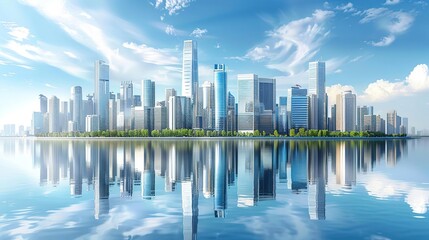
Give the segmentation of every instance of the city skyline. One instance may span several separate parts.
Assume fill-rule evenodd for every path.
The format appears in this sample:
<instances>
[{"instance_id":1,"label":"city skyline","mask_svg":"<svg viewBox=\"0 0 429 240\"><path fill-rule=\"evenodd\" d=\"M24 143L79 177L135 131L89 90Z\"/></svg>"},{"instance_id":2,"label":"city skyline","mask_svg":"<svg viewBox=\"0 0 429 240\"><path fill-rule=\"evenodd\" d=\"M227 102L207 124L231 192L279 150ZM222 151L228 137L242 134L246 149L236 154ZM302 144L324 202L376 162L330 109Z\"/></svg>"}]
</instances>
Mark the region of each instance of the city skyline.
<instances>
[{"instance_id":1,"label":"city skyline","mask_svg":"<svg viewBox=\"0 0 429 240\"><path fill-rule=\"evenodd\" d=\"M277 91L276 96L285 96L289 87L297 83L308 89L308 62L321 60L326 62L326 84L329 101L328 109L335 101L335 96L342 91L352 89L357 95L357 105L375 106L375 114L381 114L384 118L386 113L395 110L410 119L410 125L420 129L429 128L423 119L429 112L427 93L429 88L429 81L426 52L427 31L424 25L428 17L421 13L427 6L427 2L412 3L403 1L376 1L369 3L330 1L315 1L302 6L289 1L264 3L246 3L246 8L241 10L243 2L227 3L211 6L203 1L173 1L140 1L129 5L113 2L100 5L81 2L66 2L6 1L1 11L0 50L0 79L4 86L1 91L3 99L14 99L13 104L8 104L0 109L0 125L11 123L28 125L33 111L38 111L38 96L41 92L49 98L54 94L61 100L69 100L71 86L82 86L82 96L94 93L93 62L98 59L104 59L110 67L110 89L117 91L122 80L137 83L149 78L156 83L156 101L164 98L163 89L172 88L181 93L183 41L190 39L198 41L198 78L200 87L207 80L213 82L213 64L218 63L226 64L228 71L227 89L237 98L237 74L251 73L276 79ZM350 26L357 30L352 33L347 30ZM251 24L251 29L242 28ZM142 92L137 87L134 92Z\"/></svg>"}]
</instances>

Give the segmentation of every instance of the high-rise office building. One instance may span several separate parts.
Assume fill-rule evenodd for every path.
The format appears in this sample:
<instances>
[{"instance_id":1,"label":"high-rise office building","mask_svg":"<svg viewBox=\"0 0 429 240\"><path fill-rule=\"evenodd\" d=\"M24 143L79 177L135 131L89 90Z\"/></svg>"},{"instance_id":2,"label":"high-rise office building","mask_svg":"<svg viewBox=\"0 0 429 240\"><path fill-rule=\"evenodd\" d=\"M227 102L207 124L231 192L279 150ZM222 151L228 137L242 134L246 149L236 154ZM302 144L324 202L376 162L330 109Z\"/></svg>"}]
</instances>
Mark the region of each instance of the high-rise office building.
<instances>
[{"instance_id":1,"label":"high-rise office building","mask_svg":"<svg viewBox=\"0 0 429 240\"><path fill-rule=\"evenodd\" d=\"M143 100L142 102L142 106L147 107L155 107L155 82L150 80L142 80L142 96Z\"/></svg>"},{"instance_id":2,"label":"high-rise office building","mask_svg":"<svg viewBox=\"0 0 429 240\"><path fill-rule=\"evenodd\" d=\"M363 128L359 131L368 131L375 132L376 130L376 116L374 115L364 115L364 117Z\"/></svg>"},{"instance_id":3,"label":"high-rise office building","mask_svg":"<svg viewBox=\"0 0 429 240\"><path fill-rule=\"evenodd\" d=\"M185 40L183 47L183 54L182 77L182 96L191 98L192 103L194 103L196 97L198 86L198 61L197 42L192 40Z\"/></svg>"},{"instance_id":4,"label":"high-rise office building","mask_svg":"<svg viewBox=\"0 0 429 240\"><path fill-rule=\"evenodd\" d=\"M386 122L387 120L386 127L386 134L390 134L389 135L393 134L397 134L398 132L397 128L396 128L398 124L397 123L398 118L397 113L394 109L393 111L387 113L387 115Z\"/></svg>"},{"instance_id":5,"label":"high-rise office building","mask_svg":"<svg viewBox=\"0 0 429 240\"><path fill-rule=\"evenodd\" d=\"M72 114L72 120L79 131L83 131L84 129L84 125L82 121L83 117L82 118L83 110L82 87L78 86L75 86L71 87L71 102L72 110L71 108Z\"/></svg>"},{"instance_id":6,"label":"high-rise office building","mask_svg":"<svg viewBox=\"0 0 429 240\"><path fill-rule=\"evenodd\" d=\"M133 106L135 107L142 106L142 102L141 95L134 95L133 98Z\"/></svg>"},{"instance_id":7,"label":"high-rise office building","mask_svg":"<svg viewBox=\"0 0 429 240\"><path fill-rule=\"evenodd\" d=\"M312 111L311 113L316 113L317 115L313 117L310 113L310 118L317 119L317 129L321 130L323 129L327 129L327 98L325 88L326 75L325 72L325 62L315 61L317 62L309 62L309 83L308 94L310 95L315 94L315 101L317 102L316 111Z\"/></svg>"},{"instance_id":8,"label":"high-rise office building","mask_svg":"<svg viewBox=\"0 0 429 240\"><path fill-rule=\"evenodd\" d=\"M336 107L337 105L336 114L336 130L341 131L354 131L356 127L356 95L354 94L350 91L345 91L341 94L338 94L336 98Z\"/></svg>"},{"instance_id":9,"label":"high-rise office building","mask_svg":"<svg viewBox=\"0 0 429 240\"><path fill-rule=\"evenodd\" d=\"M269 134L273 133L276 124L275 119L276 111L276 79L264 78L258 78L259 86L259 98L260 106L259 127L259 131L264 131Z\"/></svg>"},{"instance_id":10,"label":"high-rise office building","mask_svg":"<svg viewBox=\"0 0 429 240\"><path fill-rule=\"evenodd\" d=\"M237 130L237 114L235 97L229 92L228 91L227 108L227 131L232 131L232 132Z\"/></svg>"},{"instance_id":11,"label":"high-rise office building","mask_svg":"<svg viewBox=\"0 0 429 240\"><path fill-rule=\"evenodd\" d=\"M335 104L331 106L331 117L329 119L329 131L336 131L336 113L337 105Z\"/></svg>"},{"instance_id":12,"label":"high-rise office building","mask_svg":"<svg viewBox=\"0 0 429 240\"><path fill-rule=\"evenodd\" d=\"M100 130L99 125L99 116L97 115L87 115L85 119L85 131L88 132L98 131Z\"/></svg>"},{"instance_id":13,"label":"high-rise office building","mask_svg":"<svg viewBox=\"0 0 429 240\"><path fill-rule=\"evenodd\" d=\"M237 76L238 92L238 131L243 132L248 132L252 133L259 128L259 115L260 111L259 102L259 85L258 76L254 74L240 74Z\"/></svg>"},{"instance_id":14,"label":"high-rise office building","mask_svg":"<svg viewBox=\"0 0 429 240\"><path fill-rule=\"evenodd\" d=\"M373 107L371 106L358 106L357 109L357 126L356 130L359 131L365 131L364 128L364 116L367 115L373 115Z\"/></svg>"},{"instance_id":15,"label":"high-rise office building","mask_svg":"<svg viewBox=\"0 0 429 240\"><path fill-rule=\"evenodd\" d=\"M279 97L278 117L278 131L280 134L284 134L288 132L287 112L287 97Z\"/></svg>"},{"instance_id":16,"label":"high-rise office building","mask_svg":"<svg viewBox=\"0 0 429 240\"><path fill-rule=\"evenodd\" d=\"M69 105L67 101L61 101L60 104L60 119L59 117L60 132L67 132L68 130L69 113L68 106Z\"/></svg>"},{"instance_id":17,"label":"high-rise office building","mask_svg":"<svg viewBox=\"0 0 429 240\"><path fill-rule=\"evenodd\" d=\"M182 76L182 95L191 99L192 111L191 122L192 120L192 126L199 127L201 121L201 117L199 114L198 101L197 103L198 95L198 88L199 84L198 73L198 59L197 42L192 40L184 40L183 51Z\"/></svg>"},{"instance_id":18,"label":"high-rise office building","mask_svg":"<svg viewBox=\"0 0 429 240\"><path fill-rule=\"evenodd\" d=\"M47 97L41 94L39 95L40 107L40 112L43 114L47 113L47 101L48 103Z\"/></svg>"},{"instance_id":19,"label":"high-rise office building","mask_svg":"<svg viewBox=\"0 0 429 240\"><path fill-rule=\"evenodd\" d=\"M307 89L303 89L299 86L292 86L288 91L288 96L287 101L289 129L296 129L303 128L308 129L308 104Z\"/></svg>"},{"instance_id":20,"label":"high-rise office building","mask_svg":"<svg viewBox=\"0 0 429 240\"><path fill-rule=\"evenodd\" d=\"M167 88L169 89L165 89L165 105L167 108L167 126L169 123L169 101L171 96L176 96L177 94L176 90L173 88Z\"/></svg>"},{"instance_id":21,"label":"high-rise office building","mask_svg":"<svg viewBox=\"0 0 429 240\"><path fill-rule=\"evenodd\" d=\"M309 115L309 128L312 129L319 129L319 124L318 126L319 121L318 114L318 98L316 94L310 94L308 97L309 105L308 103Z\"/></svg>"},{"instance_id":22,"label":"high-rise office building","mask_svg":"<svg viewBox=\"0 0 429 240\"><path fill-rule=\"evenodd\" d=\"M215 109L215 130L218 131L226 130L227 103L227 75L224 64L214 64L214 79Z\"/></svg>"},{"instance_id":23,"label":"high-rise office building","mask_svg":"<svg viewBox=\"0 0 429 240\"><path fill-rule=\"evenodd\" d=\"M377 115L376 118L376 127L375 131L378 132L386 133L385 120L379 115Z\"/></svg>"},{"instance_id":24,"label":"high-rise office building","mask_svg":"<svg viewBox=\"0 0 429 240\"><path fill-rule=\"evenodd\" d=\"M133 95L133 82L124 81L122 83L121 81L120 91L120 95L121 99L120 104L120 112L124 112L124 124L125 130L129 130L132 129L132 109L134 100Z\"/></svg>"},{"instance_id":25,"label":"high-rise office building","mask_svg":"<svg viewBox=\"0 0 429 240\"><path fill-rule=\"evenodd\" d=\"M159 130L165 129L168 128L168 121L167 123L168 116L167 118L168 113L167 108L166 106L158 105L154 107L154 129Z\"/></svg>"},{"instance_id":26,"label":"high-rise office building","mask_svg":"<svg viewBox=\"0 0 429 240\"><path fill-rule=\"evenodd\" d=\"M49 132L51 133L56 132L60 132L60 121L59 104L59 100L56 96L52 96L49 100L49 106L48 110L49 120Z\"/></svg>"},{"instance_id":27,"label":"high-rise office building","mask_svg":"<svg viewBox=\"0 0 429 240\"><path fill-rule=\"evenodd\" d=\"M205 81L202 85L201 90L201 95L203 96L200 96L202 112L202 122L203 120L202 127L205 129L209 129L211 130L215 128L215 96L214 85L213 83L209 81Z\"/></svg>"},{"instance_id":28,"label":"high-rise office building","mask_svg":"<svg viewBox=\"0 0 429 240\"><path fill-rule=\"evenodd\" d=\"M408 134L408 118L404 117L402 119L401 132L399 133L404 134Z\"/></svg>"},{"instance_id":29,"label":"high-rise office building","mask_svg":"<svg viewBox=\"0 0 429 240\"><path fill-rule=\"evenodd\" d=\"M115 95L113 95L109 100L109 130L116 130L117 128L117 113L118 115L117 107L117 103L115 97Z\"/></svg>"},{"instance_id":30,"label":"high-rise office building","mask_svg":"<svg viewBox=\"0 0 429 240\"><path fill-rule=\"evenodd\" d=\"M172 130L180 129L184 128L188 129L192 128L192 114L191 99L187 97L181 96L171 96L169 102L169 128Z\"/></svg>"},{"instance_id":31,"label":"high-rise office building","mask_svg":"<svg viewBox=\"0 0 429 240\"><path fill-rule=\"evenodd\" d=\"M43 114L40 112L33 112L32 117L30 133L32 135L37 135L39 134L44 133L43 124Z\"/></svg>"},{"instance_id":32,"label":"high-rise office building","mask_svg":"<svg viewBox=\"0 0 429 240\"><path fill-rule=\"evenodd\" d=\"M110 96L109 87L109 65L100 59L95 62L95 77L94 81L95 85L94 106L95 114L99 116L98 121L99 119L99 130L105 130L109 128L108 119L109 115L108 110L108 101Z\"/></svg>"}]
</instances>

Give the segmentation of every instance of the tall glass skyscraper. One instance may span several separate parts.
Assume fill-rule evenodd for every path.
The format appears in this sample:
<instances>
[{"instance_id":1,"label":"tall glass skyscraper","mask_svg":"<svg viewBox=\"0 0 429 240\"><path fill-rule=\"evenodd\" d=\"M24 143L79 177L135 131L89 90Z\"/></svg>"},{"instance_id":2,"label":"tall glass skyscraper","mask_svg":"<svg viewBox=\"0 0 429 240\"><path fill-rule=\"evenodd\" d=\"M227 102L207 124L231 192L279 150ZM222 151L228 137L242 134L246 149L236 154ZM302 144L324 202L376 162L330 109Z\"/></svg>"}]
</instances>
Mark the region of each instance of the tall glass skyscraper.
<instances>
[{"instance_id":1,"label":"tall glass skyscraper","mask_svg":"<svg viewBox=\"0 0 429 240\"><path fill-rule=\"evenodd\" d=\"M274 132L274 127L276 124L275 118L276 108L276 101L275 103L276 95L276 80L269 78L258 78L259 86L259 98L261 110L260 114L259 127L259 131L264 131L270 134Z\"/></svg>"},{"instance_id":2,"label":"tall glass skyscraper","mask_svg":"<svg viewBox=\"0 0 429 240\"><path fill-rule=\"evenodd\" d=\"M226 130L226 122L227 106L226 102L227 98L227 75L224 64L214 64L214 76L215 108L215 130L218 131Z\"/></svg>"},{"instance_id":3,"label":"tall glass skyscraper","mask_svg":"<svg viewBox=\"0 0 429 240\"><path fill-rule=\"evenodd\" d=\"M124 126L125 130L130 130L132 127L132 107L134 102L133 91L133 82L124 81L122 83L121 81L120 92L120 112L123 112L124 116Z\"/></svg>"},{"instance_id":4,"label":"tall glass skyscraper","mask_svg":"<svg viewBox=\"0 0 429 240\"><path fill-rule=\"evenodd\" d=\"M59 115L59 105L60 100L55 96L52 96L49 100L49 107L48 111L49 115L49 132L51 133L56 132L60 132Z\"/></svg>"},{"instance_id":5,"label":"tall glass skyscraper","mask_svg":"<svg viewBox=\"0 0 429 240\"><path fill-rule=\"evenodd\" d=\"M95 77L94 81L95 85L95 93L94 100L95 110L95 114L99 116L99 130L105 130L109 128L108 119L109 115L108 110L108 103L110 94L109 89L109 65L105 62L101 60L97 60L95 63Z\"/></svg>"},{"instance_id":6,"label":"tall glass skyscraper","mask_svg":"<svg viewBox=\"0 0 429 240\"><path fill-rule=\"evenodd\" d=\"M258 130L259 124L259 87L258 76L254 74L240 74L237 76L238 90L238 131L245 132L250 132L252 133L256 130Z\"/></svg>"},{"instance_id":7,"label":"tall glass skyscraper","mask_svg":"<svg viewBox=\"0 0 429 240\"><path fill-rule=\"evenodd\" d=\"M292 86L288 91L288 99L287 97L288 102L287 106L290 113L289 124L290 122L290 129L292 128L296 129L303 128L308 129L308 104L307 89L302 89L298 86Z\"/></svg>"},{"instance_id":8,"label":"tall glass skyscraper","mask_svg":"<svg viewBox=\"0 0 429 240\"><path fill-rule=\"evenodd\" d=\"M82 87L78 86L73 86L71 89L71 94L72 110L71 108L72 113L72 117L73 125L76 126L77 131L84 131L84 127L82 113L83 102L82 95Z\"/></svg>"},{"instance_id":9,"label":"tall glass skyscraper","mask_svg":"<svg viewBox=\"0 0 429 240\"><path fill-rule=\"evenodd\" d=\"M182 96L191 98L192 104L195 101L198 88L198 65L197 42L192 40L184 40L183 54L182 77Z\"/></svg>"},{"instance_id":10,"label":"tall glass skyscraper","mask_svg":"<svg viewBox=\"0 0 429 240\"><path fill-rule=\"evenodd\" d=\"M47 97L42 94L39 95L40 103L40 111L42 114L47 113L47 101L48 103Z\"/></svg>"},{"instance_id":11,"label":"tall glass skyscraper","mask_svg":"<svg viewBox=\"0 0 429 240\"><path fill-rule=\"evenodd\" d=\"M311 112L314 114L317 114L317 116L310 116L310 118L317 119L317 129L327 129L327 98L325 88L326 77L325 70L325 62L315 61L317 62L309 62L309 85L308 94L310 95L315 94L316 99L317 103L317 110Z\"/></svg>"},{"instance_id":12,"label":"tall glass skyscraper","mask_svg":"<svg viewBox=\"0 0 429 240\"><path fill-rule=\"evenodd\" d=\"M278 126L278 132L284 134L282 133L287 133L288 128L287 121L287 97L279 97L279 105L278 109L279 113Z\"/></svg>"},{"instance_id":13,"label":"tall glass skyscraper","mask_svg":"<svg viewBox=\"0 0 429 240\"><path fill-rule=\"evenodd\" d=\"M155 107L155 82L150 80L143 80L142 83L142 96L143 100L142 105L144 107Z\"/></svg>"}]
</instances>

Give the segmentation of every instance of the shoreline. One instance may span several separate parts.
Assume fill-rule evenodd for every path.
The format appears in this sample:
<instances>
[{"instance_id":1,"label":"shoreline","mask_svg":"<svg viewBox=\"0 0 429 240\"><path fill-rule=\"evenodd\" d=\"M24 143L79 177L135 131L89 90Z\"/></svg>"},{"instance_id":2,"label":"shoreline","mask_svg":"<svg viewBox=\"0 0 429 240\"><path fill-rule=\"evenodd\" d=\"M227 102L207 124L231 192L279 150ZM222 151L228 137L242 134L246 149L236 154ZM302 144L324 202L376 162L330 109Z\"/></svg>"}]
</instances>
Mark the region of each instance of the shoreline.
<instances>
[{"instance_id":1,"label":"shoreline","mask_svg":"<svg viewBox=\"0 0 429 240\"><path fill-rule=\"evenodd\" d=\"M0 139L18 139L41 140L78 140L101 141L139 141L137 140L145 141L149 141L153 140L160 141L166 141L189 140L193 141L200 140L217 140L215 141L224 140L266 140L271 141L275 140L292 141L336 141L340 140L345 141L355 140L378 141L395 140L399 140L418 139L422 137L418 136L394 137L281 137L269 136L247 137L205 137L40 137L29 136L25 137L1 137Z\"/></svg>"}]
</instances>

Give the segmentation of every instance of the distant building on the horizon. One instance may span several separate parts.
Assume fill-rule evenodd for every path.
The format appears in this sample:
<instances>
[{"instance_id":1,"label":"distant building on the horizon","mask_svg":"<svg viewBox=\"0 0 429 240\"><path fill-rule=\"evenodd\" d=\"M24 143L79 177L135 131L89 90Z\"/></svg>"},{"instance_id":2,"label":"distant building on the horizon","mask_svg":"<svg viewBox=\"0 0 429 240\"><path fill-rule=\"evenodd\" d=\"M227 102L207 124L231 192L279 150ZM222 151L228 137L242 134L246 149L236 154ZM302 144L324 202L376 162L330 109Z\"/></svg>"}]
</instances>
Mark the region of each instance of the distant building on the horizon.
<instances>
[{"instance_id":1,"label":"distant building on the horizon","mask_svg":"<svg viewBox=\"0 0 429 240\"><path fill-rule=\"evenodd\" d=\"M83 106L82 91L82 87L78 86L75 86L71 87L71 110L70 108L72 122L73 122L79 131L83 131L84 130L83 117Z\"/></svg>"}]
</instances>

